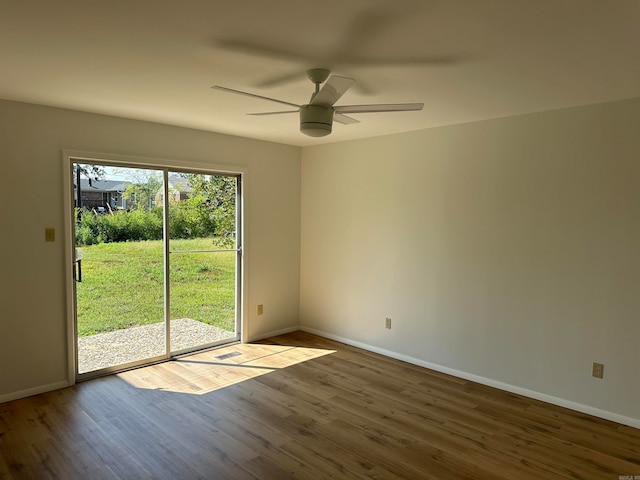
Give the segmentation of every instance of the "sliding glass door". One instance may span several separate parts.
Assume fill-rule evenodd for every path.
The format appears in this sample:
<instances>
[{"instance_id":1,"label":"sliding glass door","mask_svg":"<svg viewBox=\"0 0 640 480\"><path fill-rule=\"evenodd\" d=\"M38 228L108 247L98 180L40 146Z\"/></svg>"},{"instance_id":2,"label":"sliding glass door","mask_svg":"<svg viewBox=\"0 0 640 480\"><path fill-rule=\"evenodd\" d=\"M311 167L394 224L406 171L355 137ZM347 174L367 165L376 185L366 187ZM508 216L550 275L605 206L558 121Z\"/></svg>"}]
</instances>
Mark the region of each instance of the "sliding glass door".
<instances>
[{"instance_id":1,"label":"sliding glass door","mask_svg":"<svg viewBox=\"0 0 640 480\"><path fill-rule=\"evenodd\" d=\"M168 241L169 261L169 305L171 334L170 349L172 353L178 353L235 338L238 332L237 326L238 280L239 255L237 205L239 181L237 177L188 173L168 172L167 178L169 203ZM191 227L185 229L185 224L191 222Z\"/></svg>"},{"instance_id":2,"label":"sliding glass door","mask_svg":"<svg viewBox=\"0 0 640 480\"><path fill-rule=\"evenodd\" d=\"M75 251L73 267L74 277L75 323L78 378L93 376L166 359L172 356L240 339L240 295L241 249L238 240L241 226L240 209L240 177L210 173L144 168L98 163L82 163L78 161L71 164L75 220L73 234Z\"/></svg>"}]
</instances>

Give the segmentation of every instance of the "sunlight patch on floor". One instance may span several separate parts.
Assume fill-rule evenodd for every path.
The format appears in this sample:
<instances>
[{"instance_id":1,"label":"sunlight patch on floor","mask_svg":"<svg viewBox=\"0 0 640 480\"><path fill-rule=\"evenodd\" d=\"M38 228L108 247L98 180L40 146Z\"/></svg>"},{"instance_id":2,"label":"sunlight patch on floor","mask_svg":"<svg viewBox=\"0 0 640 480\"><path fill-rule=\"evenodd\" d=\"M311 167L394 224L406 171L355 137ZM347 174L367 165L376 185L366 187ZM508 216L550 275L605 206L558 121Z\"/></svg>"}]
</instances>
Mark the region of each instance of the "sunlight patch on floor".
<instances>
[{"instance_id":1,"label":"sunlight patch on floor","mask_svg":"<svg viewBox=\"0 0 640 480\"><path fill-rule=\"evenodd\" d=\"M201 395L223 388L316 358L335 353L335 350L291 346L252 344L236 344L221 348L182 357L175 360L121 373L117 376L137 388Z\"/></svg>"}]
</instances>

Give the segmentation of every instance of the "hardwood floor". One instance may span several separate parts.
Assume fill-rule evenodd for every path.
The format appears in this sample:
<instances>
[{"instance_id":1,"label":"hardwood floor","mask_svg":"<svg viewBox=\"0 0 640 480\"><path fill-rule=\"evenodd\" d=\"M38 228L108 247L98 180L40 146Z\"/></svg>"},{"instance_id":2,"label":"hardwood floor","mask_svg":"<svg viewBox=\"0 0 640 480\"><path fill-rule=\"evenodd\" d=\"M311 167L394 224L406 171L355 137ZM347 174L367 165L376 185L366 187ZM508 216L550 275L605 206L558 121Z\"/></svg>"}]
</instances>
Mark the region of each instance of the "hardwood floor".
<instances>
[{"instance_id":1,"label":"hardwood floor","mask_svg":"<svg viewBox=\"0 0 640 480\"><path fill-rule=\"evenodd\" d=\"M0 405L0 479L193 479L325 479L517 479L613 479L640 474L640 430L610 422L421 368L302 332L297 332L253 344L235 345L182 358L178 360L85 382L69 388Z\"/></svg>"}]
</instances>

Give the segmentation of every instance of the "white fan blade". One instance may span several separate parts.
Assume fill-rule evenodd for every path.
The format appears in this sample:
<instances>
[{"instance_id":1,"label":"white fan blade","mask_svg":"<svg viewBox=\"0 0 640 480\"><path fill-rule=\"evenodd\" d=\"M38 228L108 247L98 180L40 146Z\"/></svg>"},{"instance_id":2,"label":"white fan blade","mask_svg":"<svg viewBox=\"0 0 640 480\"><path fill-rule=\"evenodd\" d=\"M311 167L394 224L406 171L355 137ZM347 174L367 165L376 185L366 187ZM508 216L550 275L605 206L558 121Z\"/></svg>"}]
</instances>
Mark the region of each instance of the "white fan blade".
<instances>
[{"instance_id":1,"label":"white fan blade","mask_svg":"<svg viewBox=\"0 0 640 480\"><path fill-rule=\"evenodd\" d=\"M337 106L333 108L336 113L366 113L385 112L408 111L415 111L422 110L424 105L423 103L403 103L401 104L382 104L360 105L353 105Z\"/></svg>"},{"instance_id":2,"label":"white fan blade","mask_svg":"<svg viewBox=\"0 0 640 480\"><path fill-rule=\"evenodd\" d=\"M300 106L296 104L272 98L254 94L225 87L215 85L210 88L230 93L238 94L242 95L260 99L274 102L294 107L299 108Z\"/></svg>"},{"instance_id":3,"label":"white fan blade","mask_svg":"<svg viewBox=\"0 0 640 480\"><path fill-rule=\"evenodd\" d=\"M291 110L287 111L267 112L249 113L246 115L258 116L275 115L293 113L297 113L300 111L298 110Z\"/></svg>"},{"instance_id":4,"label":"white fan blade","mask_svg":"<svg viewBox=\"0 0 640 480\"><path fill-rule=\"evenodd\" d=\"M347 125L349 124L360 123L360 121L354 118L338 113L334 113L334 117L333 118L336 122Z\"/></svg>"},{"instance_id":5,"label":"white fan blade","mask_svg":"<svg viewBox=\"0 0 640 480\"><path fill-rule=\"evenodd\" d=\"M310 104L312 105L333 106L339 99L350 87L355 82L351 78L332 75L324 84L318 93L313 98Z\"/></svg>"}]
</instances>

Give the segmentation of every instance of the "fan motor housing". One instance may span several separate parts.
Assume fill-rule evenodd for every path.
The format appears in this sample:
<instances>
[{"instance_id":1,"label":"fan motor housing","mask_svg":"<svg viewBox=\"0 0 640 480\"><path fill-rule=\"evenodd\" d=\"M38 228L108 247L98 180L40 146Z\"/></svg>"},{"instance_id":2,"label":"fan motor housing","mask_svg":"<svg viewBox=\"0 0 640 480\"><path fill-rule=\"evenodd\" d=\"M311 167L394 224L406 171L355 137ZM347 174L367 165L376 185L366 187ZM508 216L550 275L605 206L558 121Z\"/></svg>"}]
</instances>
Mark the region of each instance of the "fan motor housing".
<instances>
[{"instance_id":1,"label":"fan motor housing","mask_svg":"<svg viewBox=\"0 0 640 480\"><path fill-rule=\"evenodd\" d=\"M333 117L334 111L332 107L317 105L304 105L300 107L300 131L305 134L312 137L322 137L330 134L332 130Z\"/></svg>"}]
</instances>

